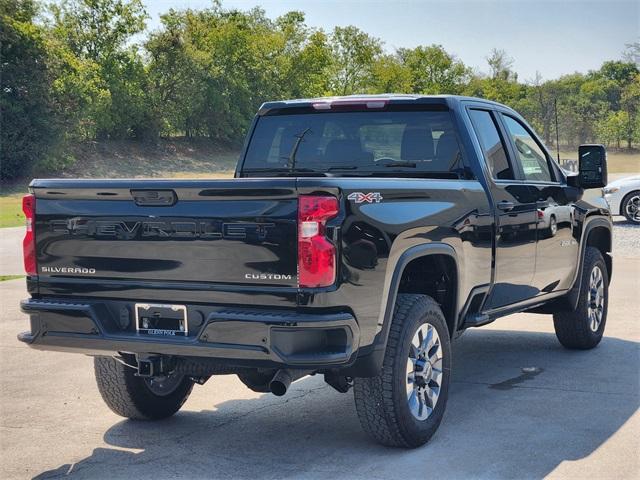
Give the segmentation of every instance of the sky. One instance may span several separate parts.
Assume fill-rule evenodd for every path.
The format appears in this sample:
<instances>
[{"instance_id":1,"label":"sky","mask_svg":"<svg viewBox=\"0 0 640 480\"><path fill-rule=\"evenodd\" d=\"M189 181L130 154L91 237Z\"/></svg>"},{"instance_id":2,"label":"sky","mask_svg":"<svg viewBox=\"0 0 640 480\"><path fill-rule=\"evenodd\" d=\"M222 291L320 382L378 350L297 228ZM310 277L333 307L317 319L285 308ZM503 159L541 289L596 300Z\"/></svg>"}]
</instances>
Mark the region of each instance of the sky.
<instances>
[{"instance_id":1,"label":"sky","mask_svg":"<svg viewBox=\"0 0 640 480\"><path fill-rule=\"evenodd\" d=\"M538 71L544 79L556 78L560 75L597 69L605 60L619 59L627 43L640 40L640 0L585 1L581 0L448 0L341 0L223 0L223 7L246 10L259 5L271 19L291 10L305 11L307 25L330 31L336 26L354 25L383 41L386 50L391 52L398 47L439 44L479 72L488 72L486 58L492 48L504 49L515 61L513 66L521 81L532 80ZM148 23L149 30L160 26L159 15L171 8L204 8L211 5L210 0L143 0L151 17Z\"/></svg>"}]
</instances>

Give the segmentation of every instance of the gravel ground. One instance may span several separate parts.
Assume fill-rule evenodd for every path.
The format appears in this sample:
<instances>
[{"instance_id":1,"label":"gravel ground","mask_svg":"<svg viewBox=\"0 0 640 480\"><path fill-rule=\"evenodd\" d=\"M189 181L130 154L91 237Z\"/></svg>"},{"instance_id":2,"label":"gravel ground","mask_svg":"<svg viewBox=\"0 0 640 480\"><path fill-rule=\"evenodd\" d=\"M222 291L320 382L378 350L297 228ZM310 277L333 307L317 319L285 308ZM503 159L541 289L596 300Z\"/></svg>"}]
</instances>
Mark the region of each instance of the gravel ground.
<instances>
[{"instance_id":1,"label":"gravel ground","mask_svg":"<svg viewBox=\"0 0 640 480\"><path fill-rule=\"evenodd\" d=\"M144 480L184 479L311 480L340 479L377 480L426 478L496 480L521 479L525 480L640 479L640 324L634 299L640 287L640 259L627 259L617 262L612 281L606 336L599 347L590 351L567 351L556 340L550 315L515 314L479 329L471 329L454 343L453 375L447 411L442 425L427 447L410 450L381 448L366 437L359 424L351 392L339 395L318 376L300 379L283 398L251 392L233 375L214 377L203 386L197 386L177 416L157 422L128 421L116 416L104 405L95 385L91 358L82 355L31 350L17 341L16 334L28 328L28 319L19 310L19 300L27 296L24 279L0 283L0 478ZM536 367L536 375L522 372Z\"/></svg>"},{"instance_id":2,"label":"gravel ground","mask_svg":"<svg viewBox=\"0 0 640 480\"><path fill-rule=\"evenodd\" d=\"M616 258L640 258L640 225L631 224L622 217L614 217L614 227L613 231L614 243L613 253Z\"/></svg>"}]
</instances>

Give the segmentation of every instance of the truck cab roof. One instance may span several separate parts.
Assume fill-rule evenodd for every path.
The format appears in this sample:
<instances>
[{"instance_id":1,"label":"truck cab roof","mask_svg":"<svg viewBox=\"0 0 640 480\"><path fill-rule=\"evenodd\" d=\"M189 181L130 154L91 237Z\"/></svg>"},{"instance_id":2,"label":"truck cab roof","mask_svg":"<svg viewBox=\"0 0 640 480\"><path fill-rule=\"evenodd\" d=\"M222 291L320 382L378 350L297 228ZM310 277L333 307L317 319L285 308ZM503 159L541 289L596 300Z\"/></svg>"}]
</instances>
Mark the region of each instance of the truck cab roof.
<instances>
[{"instance_id":1,"label":"truck cab roof","mask_svg":"<svg viewBox=\"0 0 640 480\"><path fill-rule=\"evenodd\" d=\"M435 95L405 94L386 93L382 94L359 94L351 95L281 100L264 102L257 113L261 116L291 108L296 109L313 107L318 110L330 110L332 105L354 105L363 104L372 109L381 108L388 104L403 105L419 104L442 105L450 108L464 101L471 101L512 111L512 109L502 104L477 97L454 95Z\"/></svg>"}]
</instances>

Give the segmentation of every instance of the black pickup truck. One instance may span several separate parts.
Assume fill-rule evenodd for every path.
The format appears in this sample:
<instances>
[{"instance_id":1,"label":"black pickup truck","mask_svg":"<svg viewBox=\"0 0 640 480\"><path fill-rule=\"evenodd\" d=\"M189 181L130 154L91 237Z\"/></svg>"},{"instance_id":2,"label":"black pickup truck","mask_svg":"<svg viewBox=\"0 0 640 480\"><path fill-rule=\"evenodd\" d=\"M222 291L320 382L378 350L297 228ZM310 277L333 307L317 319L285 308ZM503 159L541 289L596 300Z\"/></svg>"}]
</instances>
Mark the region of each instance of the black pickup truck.
<instances>
[{"instance_id":1,"label":"black pickup truck","mask_svg":"<svg viewBox=\"0 0 640 480\"><path fill-rule=\"evenodd\" d=\"M234 374L252 390L284 395L291 382L306 375L322 374L327 383L342 393L353 388L358 415L365 431L384 445L415 447L427 442L443 419L452 368L451 340L469 327L477 327L514 312L551 313L559 342L569 349L591 349L601 341L606 322L608 289L612 271L610 210L598 189L606 184L606 154L602 145L581 145L579 175L565 174L527 123L511 108L481 99L451 96L380 95L269 102L261 107L252 124L233 180L34 180L23 203L28 225L23 249L30 298L22 302L22 311L30 315L30 329L18 338L33 348L94 355L98 389L110 409L132 419L159 419L176 413L194 387L217 375Z\"/></svg>"}]
</instances>

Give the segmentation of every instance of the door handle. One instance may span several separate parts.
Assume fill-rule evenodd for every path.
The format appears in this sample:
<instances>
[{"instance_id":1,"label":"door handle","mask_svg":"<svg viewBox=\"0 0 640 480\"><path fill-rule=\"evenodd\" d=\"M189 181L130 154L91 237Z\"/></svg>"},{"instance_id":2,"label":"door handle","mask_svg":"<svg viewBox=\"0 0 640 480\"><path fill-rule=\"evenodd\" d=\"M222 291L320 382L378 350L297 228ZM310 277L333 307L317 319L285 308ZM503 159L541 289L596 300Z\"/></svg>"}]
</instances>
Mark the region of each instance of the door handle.
<instances>
[{"instance_id":1,"label":"door handle","mask_svg":"<svg viewBox=\"0 0 640 480\"><path fill-rule=\"evenodd\" d=\"M497 204L497 208L504 211L509 211L513 209L514 208L514 204L513 202L505 201L501 201Z\"/></svg>"},{"instance_id":2,"label":"door handle","mask_svg":"<svg viewBox=\"0 0 640 480\"><path fill-rule=\"evenodd\" d=\"M132 190L130 191L135 203L139 206L173 206L177 201L176 193L172 190Z\"/></svg>"}]
</instances>

